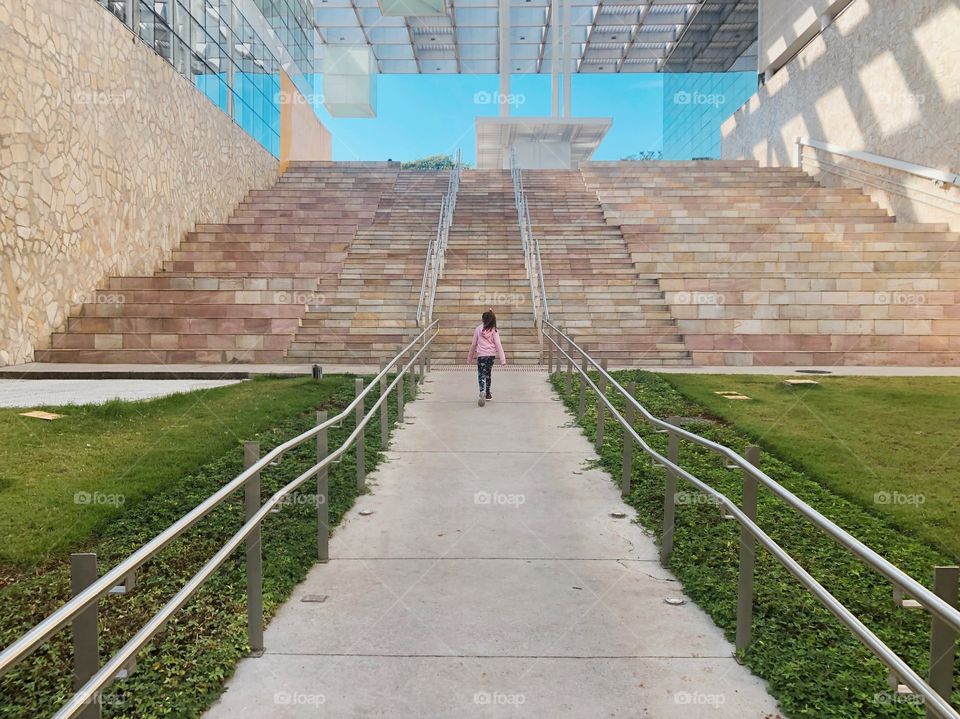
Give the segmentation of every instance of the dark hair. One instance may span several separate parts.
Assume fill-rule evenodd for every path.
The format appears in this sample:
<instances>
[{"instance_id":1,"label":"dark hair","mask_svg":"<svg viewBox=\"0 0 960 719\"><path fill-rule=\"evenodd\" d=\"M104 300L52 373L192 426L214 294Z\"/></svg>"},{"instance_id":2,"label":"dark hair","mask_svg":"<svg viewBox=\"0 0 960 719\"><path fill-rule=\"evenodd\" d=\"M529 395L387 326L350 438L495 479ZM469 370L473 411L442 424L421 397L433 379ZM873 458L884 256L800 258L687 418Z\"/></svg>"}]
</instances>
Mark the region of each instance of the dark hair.
<instances>
[{"instance_id":1,"label":"dark hair","mask_svg":"<svg viewBox=\"0 0 960 719\"><path fill-rule=\"evenodd\" d=\"M482 321L485 331L493 330L497 330L497 323L496 316L492 309L489 309L482 314Z\"/></svg>"}]
</instances>

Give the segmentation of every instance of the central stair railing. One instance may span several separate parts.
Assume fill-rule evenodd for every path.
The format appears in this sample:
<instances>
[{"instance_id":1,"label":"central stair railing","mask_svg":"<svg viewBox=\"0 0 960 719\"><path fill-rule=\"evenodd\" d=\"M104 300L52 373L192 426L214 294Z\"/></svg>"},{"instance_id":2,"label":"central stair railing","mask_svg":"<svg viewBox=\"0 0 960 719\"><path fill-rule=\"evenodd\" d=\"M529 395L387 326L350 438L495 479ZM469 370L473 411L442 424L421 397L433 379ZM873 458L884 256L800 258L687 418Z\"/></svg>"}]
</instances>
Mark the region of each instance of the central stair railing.
<instances>
[{"instance_id":1,"label":"central stair railing","mask_svg":"<svg viewBox=\"0 0 960 719\"><path fill-rule=\"evenodd\" d=\"M724 519L735 520L740 526L738 596L736 614L736 648L743 651L751 644L756 553L761 546L887 667L891 691L921 701L929 718L960 719L960 713L951 705L957 637L960 633L960 613L956 606L958 575L957 567L936 567L933 592L795 495L759 468L759 448L748 447L745 458L732 449L680 427L680 418L658 419L634 397L635 387L625 388L604 368L568 335L548 320L543 323L548 372L559 371L565 361L565 394L571 397L573 371L579 375L578 421L585 417L587 391L596 397L597 442L602 444L607 413L623 430L621 494L626 497L631 491L634 448L640 449L665 475L660 561L665 567L669 562L674 543L678 479L688 483L718 505ZM757 492L762 486L819 530L893 584L893 598L900 607L927 610L931 616L930 662L926 681L757 524ZM739 469L744 477L740 505L681 466L681 439L721 455L730 469ZM633 426L635 415L668 436L665 455L649 445ZM625 408L621 414L608 395L622 399ZM598 375L598 385L589 373Z\"/></svg>"},{"instance_id":2,"label":"central stair railing","mask_svg":"<svg viewBox=\"0 0 960 719\"><path fill-rule=\"evenodd\" d=\"M326 419L326 412L318 413L318 424L260 457L257 443L245 447L246 469L162 532L97 579L95 565L90 580L73 597L0 653L0 677L10 671L58 632L72 625L74 636L74 676L80 686L54 715L54 719L99 716L104 688L127 675L138 654L224 563L246 545L248 640L254 655L263 652L263 613L261 533L263 523L290 494L315 478L318 498L318 560L328 561L328 468L355 446L358 490L365 488L364 440L368 424L379 416L381 437L386 438L389 428L387 403L395 392L400 424L404 417L405 376L410 388L424 380L438 323L434 321L387 363L364 389L362 378L357 378L356 398L338 414ZM138 569L239 490L245 491L246 521L180 590L158 611L103 665L99 666L97 605L103 598L133 584L132 579ZM311 440L317 441L317 462L261 503L260 471L278 463L285 454ZM339 447L327 451L327 431L353 416L357 426ZM373 392L376 400L366 409L366 398ZM397 373L389 382L390 372Z\"/></svg>"},{"instance_id":3,"label":"central stair railing","mask_svg":"<svg viewBox=\"0 0 960 719\"><path fill-rule=\"evenodd\" d=\"M511 149L510 158L511 174L514 188L515 202L526 269L530 285L532 312L535 325L540 327L543 321L549 320L549 310L539 243L533 232L528 203L523 184L522 174L515 149Z\"/></svg>"},{"instance_id":4,"label":"central stair railing","mask_svg":"<svg viewBox=\"0 0 960 719\"><path fill-rule=\"evenodd\" d=\"M462 166L462 154L458 149L454 163L449 175L447 192L441 199L441 203L436 232L427 249L416 317L417 325L422 327L431 323L437 285L442 272L448 240L458 196Z\"/></svg>"}]
</instances>

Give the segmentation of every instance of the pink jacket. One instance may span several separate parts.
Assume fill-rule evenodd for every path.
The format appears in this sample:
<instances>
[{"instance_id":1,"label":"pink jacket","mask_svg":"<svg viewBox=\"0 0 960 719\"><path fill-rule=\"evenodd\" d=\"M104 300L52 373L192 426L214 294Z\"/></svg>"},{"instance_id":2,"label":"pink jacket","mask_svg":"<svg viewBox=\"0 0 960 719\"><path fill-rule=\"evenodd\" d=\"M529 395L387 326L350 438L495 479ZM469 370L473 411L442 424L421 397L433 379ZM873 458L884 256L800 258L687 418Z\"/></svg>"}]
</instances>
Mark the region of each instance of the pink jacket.
<instances>
[{"instance_id":1,"label":"pink jacket","mask_svg":"<svg viewBox=\"0 0 960 719\"><path fill-rule=\"evenodd\" d=\"M485 332L482 324L476 327L473 338L468 357L468 362L473 362L476 357L482 357L499 356L500 364L505 366L506 360L497 329Z\"/></svg>"}]
</instances>

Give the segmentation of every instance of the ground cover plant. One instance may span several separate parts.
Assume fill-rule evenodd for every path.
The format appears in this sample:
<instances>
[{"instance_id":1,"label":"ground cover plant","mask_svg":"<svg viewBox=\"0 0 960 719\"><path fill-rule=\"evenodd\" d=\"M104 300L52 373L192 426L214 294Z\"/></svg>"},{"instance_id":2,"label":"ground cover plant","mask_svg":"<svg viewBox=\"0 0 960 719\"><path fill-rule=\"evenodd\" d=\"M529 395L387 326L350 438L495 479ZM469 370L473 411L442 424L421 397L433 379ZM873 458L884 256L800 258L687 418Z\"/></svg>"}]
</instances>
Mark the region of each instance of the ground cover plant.
<instances>
[{"instance_id":1,"label":"ground cover plant","mask_svg":"<svg viewBox=\"0 0 960 719\"><path fill-rule=\"evenodd\" d=\"M911 697L896 696L886 683L886 668L766 552L760 552L757 559L752 643L741 659L768 684L787 717L851 719L858 717L923 717L923 708ZM923 677L928 669L929 619L923 612L901 609L893 602L890 584L761 488L758 505L758 524ZM678 498L675 543L669 566L682 583L686 593L704 609L732 641L735 625L739 535L738 524L722 518L716 506L681 480ZM934 566L954 563L947 553L898 528L890 519L850 499L844 498L785 458L761 439L763 471L855 536L929 587ZM721 421L705 407L682 395L668 380L651 373L626 371L613 373L620 383L637 382L637 397L656 417L686 417L687 428L741 452L758 438L737 425ZM629 502L638 512L638 521L658 539L662 529L664 473L641 454L635 460ZM727 468L719 456L684 441L680 454L684 467L738 503L741 497L741 473ZM598 462L614 477L621 477L623 437L619 426L608 420ZM663 453L667 437L639 420L635 426L646 441ZM586 435L595 439L597 405L590 399L582 424ZM574 377L572 394L563 398L570 410L576 411L579 382ZM560 372L551 377L555 388L562 394L565 380ZM954 687L953 704L960 706L960 688Z\"/></svg>"}]
</instances>

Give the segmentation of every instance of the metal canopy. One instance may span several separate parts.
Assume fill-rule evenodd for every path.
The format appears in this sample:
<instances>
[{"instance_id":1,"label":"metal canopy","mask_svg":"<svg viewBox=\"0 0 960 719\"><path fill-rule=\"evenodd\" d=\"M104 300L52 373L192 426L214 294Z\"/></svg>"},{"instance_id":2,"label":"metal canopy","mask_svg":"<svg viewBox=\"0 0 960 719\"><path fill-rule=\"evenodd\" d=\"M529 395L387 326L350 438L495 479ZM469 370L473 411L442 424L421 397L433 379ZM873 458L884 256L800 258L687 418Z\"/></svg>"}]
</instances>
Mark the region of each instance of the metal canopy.
<instances>
[{"instance_id":1,"label":"metal canopy","mask_svg":"<svg viewBox=\"0 0 960 719\"><path fill-rule=\"evenodd\" d=\"M725 72L756 41L758 29L758 1L714 0L687 4L668 0L569 0L571 57L575 73L654 72ZM377 0L314 0L317 29L325 45L371 45L380 73L425 73L499 74L498 55L499 31L499 0L447 0L445 14L412 16L383 16ZM553 8L552 0L510 0L510 74L550 73Z\"/></svg>"}]
</instances>

